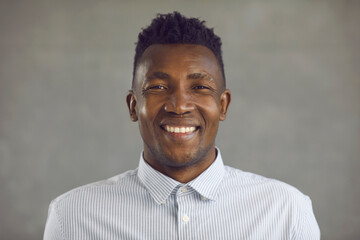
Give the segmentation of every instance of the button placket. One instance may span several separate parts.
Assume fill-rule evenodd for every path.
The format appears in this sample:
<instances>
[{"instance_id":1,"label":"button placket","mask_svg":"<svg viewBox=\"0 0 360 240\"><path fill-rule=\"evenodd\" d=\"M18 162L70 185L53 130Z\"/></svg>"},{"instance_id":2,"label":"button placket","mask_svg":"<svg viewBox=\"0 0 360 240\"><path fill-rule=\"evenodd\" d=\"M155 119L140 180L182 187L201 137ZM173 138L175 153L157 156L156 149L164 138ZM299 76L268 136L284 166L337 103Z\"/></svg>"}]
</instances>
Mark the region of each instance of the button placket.
<instances>
[{"instance_id":1,"label":"button placket","mask_svg":"<svg viewBox=\"0 0 360 240\"><path fill-rule=\"evenodd\" d=\"M191 197L189 194L187 194L189 191L188 186L184 185L179 188L177 193L178 211L179 223L184 226L189 222L191 218L188 206L189 200Z\"/></svg>"}]
</instances>

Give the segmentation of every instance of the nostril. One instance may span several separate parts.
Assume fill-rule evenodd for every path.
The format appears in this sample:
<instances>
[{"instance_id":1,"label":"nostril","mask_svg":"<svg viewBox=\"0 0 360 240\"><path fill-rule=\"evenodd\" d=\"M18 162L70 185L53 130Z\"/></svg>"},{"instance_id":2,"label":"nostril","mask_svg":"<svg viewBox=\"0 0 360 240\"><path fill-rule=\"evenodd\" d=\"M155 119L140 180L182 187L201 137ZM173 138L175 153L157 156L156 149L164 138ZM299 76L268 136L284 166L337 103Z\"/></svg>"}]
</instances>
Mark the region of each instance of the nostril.
<instances>
[{"instance_id":1,"label":"nostril","mask_svg":"<svg viewBox=\"0 0 360 240\"><path fill-rule=\"evenodd\" d=\"M173 113L180 115L188 113L194 110L195 109L195 105L192 102L184 100L180 101L178 100L169 101L168 102L164 104L164 109L166 112Z\"/></svg>"}]
</instances>

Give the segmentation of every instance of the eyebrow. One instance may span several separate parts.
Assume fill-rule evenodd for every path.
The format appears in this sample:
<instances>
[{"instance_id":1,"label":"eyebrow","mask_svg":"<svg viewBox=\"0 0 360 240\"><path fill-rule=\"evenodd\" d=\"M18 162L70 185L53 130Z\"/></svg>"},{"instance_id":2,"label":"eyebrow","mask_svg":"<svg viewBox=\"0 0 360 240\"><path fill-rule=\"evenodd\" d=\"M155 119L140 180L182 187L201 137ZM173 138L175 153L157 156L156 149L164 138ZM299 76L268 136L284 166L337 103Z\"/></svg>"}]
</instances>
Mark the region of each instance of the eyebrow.
<instances>
[{"instance_id":1,"label":"eyebrow","mask_svg":"<svg viewBox=\"0 0 360 240\"><path fill-rule=\"evenodd\" d=\"M206 79L211 81L215 80L211 77L211 75L204 73L194 73L187 75L187 78L190 79L198 80L199 79Z\"/></svg>"},{"instance_id":2,"label":"eyebrow","mask_svg":"<svg viewBox=\"0 0 360 240\"><path fill-rule=\"evenodd\" d=\"M170 79L170 75L166 73L162 72L155 72L153 73L149 76L146 78L150 80L155 79Z\"/></svg>"},{"instance_id":3,"label":"eyebrow","mask_svg":"<svg viewBox=\"0 0 360 240\"><path fill-rule=\"evenodd\" d=\"M214 81L213 77L210 75L206 73L198 72L200 73L192 73L188 75L187 74L187 79L194 80L200 80L205 79L210 81ZM149 80L158 79L167 80L165 79L170 79L171 77L170 75L164 72L158 71L153 73L146 78Z\"/></svg>"}]
</instances>

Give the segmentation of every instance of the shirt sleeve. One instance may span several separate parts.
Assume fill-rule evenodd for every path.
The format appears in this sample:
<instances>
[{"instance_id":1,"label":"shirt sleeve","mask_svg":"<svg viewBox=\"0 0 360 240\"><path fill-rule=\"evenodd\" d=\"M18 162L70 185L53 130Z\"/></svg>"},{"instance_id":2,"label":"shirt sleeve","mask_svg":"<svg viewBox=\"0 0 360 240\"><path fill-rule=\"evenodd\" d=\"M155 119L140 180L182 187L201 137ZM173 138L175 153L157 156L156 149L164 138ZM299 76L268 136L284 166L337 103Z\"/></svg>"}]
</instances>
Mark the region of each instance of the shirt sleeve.
<instances>
[{"instance_id":1,"label":"shirt sleeve","mask_svg":"<svg viewBox=\"0 0 360 240\"><path fill-rule=\"evenodd\" d=\"M50 204L48 212L48 216L45 228L43 240L64 240L65 238L63 237L62 230L62 226L57 212L56 205L56 201L54 201Z\"/></svg>"},{"instance_id":2,"label":"shirt sleeve","mask_svg":"<svg viewBox=\"0 0 360 240\"><path fill-rule=\"evenodd\" d=\"M317 222L314 215L311 201L309 197L305 196L305 200L303 204L299 207L298 216L298 221L296 226L294 227L292 237L293 240L301 240L305 239L314 240L320 240L320 230Z\"/></svg>"}]
</instances>

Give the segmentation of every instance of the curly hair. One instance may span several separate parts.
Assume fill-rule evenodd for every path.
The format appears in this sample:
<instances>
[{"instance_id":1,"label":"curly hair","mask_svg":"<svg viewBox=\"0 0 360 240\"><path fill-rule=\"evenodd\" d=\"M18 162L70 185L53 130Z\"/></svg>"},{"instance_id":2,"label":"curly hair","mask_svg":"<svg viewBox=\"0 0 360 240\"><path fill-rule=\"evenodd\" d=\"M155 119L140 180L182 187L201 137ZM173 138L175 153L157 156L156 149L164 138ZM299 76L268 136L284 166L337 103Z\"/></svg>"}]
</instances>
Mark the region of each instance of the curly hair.
<instances>
[{"instance_id":1,"label":"curly hair","mask_svg":"<svg viewBox=\"0 0 360 240\"><path fill-rule=\"evenodd\" d=\"M138 41L136 45L133 70L133 76L132 87L134 87L135 70L140 59L145 50L150 46L154 44L196 44L205 46L213 52L217 60L221 70L225 86L225 78L221 47L221 39L214 32L212 28L211 29L205 26L205 21L201 21L197 18L187 18L178 12L174 11L173 13L163 14L157 14L157 17L153 19L151 24L146 28L142 29L138 36Z\"/></svg>"}]
</instances>

